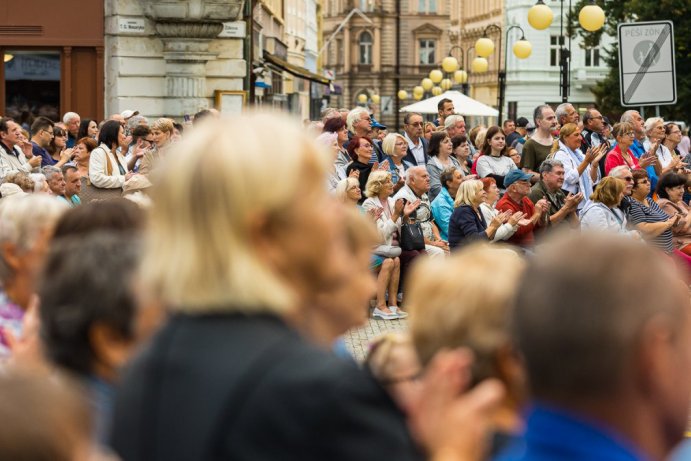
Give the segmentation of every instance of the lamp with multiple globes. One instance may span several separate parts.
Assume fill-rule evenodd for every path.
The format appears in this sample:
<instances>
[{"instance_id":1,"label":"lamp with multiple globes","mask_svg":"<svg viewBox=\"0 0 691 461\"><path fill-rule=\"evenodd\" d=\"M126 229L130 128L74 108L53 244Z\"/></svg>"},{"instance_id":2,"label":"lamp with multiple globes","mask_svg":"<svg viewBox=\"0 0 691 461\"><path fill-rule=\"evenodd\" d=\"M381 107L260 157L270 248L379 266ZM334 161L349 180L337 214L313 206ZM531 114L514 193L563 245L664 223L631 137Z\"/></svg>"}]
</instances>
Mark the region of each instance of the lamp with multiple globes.
<instances>
[{"instance_id":1,"label":"lamp with multiple globes","mask_svg":"<svg viewBox=\"0 0 691 461\"><path fill-rule=\"evenodd\" d=\"M357 99L359 103L364 104L366 104L368 99L367 95L363 93L363 94L358 95Z\"/></svg>"},{"instance_id":2,"label":"lamp with multiple globes","mask_svg":"<svg viewBox=\"0 0 691 461\"><path fill-rule=\"evenodd\" d=\"M579 13L579 24L586 30L592 32L596 31L603 27L605 20L605 14L601 7L596 4L594 0L590 0L590 4L583 7ZM549 27L552 23L554 15L551 9L545 4L543 0L538 0L534 6L529 9L528 16L528 21L531 26L538 30L543 30ZM571 1L569 1L569 12L571 9ZM561 0L562 5L563 7L563 0Z\"/></svg>"},{"instance_id":3,"label":"lamp with multiple globes","mask_svg":"<svg viewBox=\"0 0 691 461\"><path fill-rule=\"evenodd\" d=\"M375 104L379 104L380 100L380 96L377 94L373 94L370 99Z\"/></svg>"},{"instance_id":4,"label":"lamp with multiple globes","mask_svg":"<svg viewBox=\"0 0 691 461\"><path fill-rule=\"evenodd\" d=\"M434 86L432 90L432 93L434 96L438 96L442 94L443 92L442 88L439 86Z\"/></svg>"},{"instance_id":5,"label":"lamp with multiple globes","mask_svg":"<svg viewBox=\"0 0 691 461\"><path fill-rule=\"evenodd\" d=\"M408 95L407 91L403 90L399 90L397 94L398 99L403 100L404 100L408 99Z\"/></svg>"},{"instance_id":6,"label":"lamp with multiple globes","mask_svg":"<svg viewBox=\"0 0 691 461\"><path fill-rule=\"evenodd\" d=\"M424 95L425 90L424 89L422 86L415 86L413 89L413 98L416 100L421 100Z\"/></svg>"},{"instance_id":7,"label":"lamp with multiple globes","mask_svg":"<svg viewBox=\"0 0 691 461\"><path fill-rule=\"evenodd\" d=\"M421 82L421 85L424 91L431 91L432 87L434 86L434 82L432 80L428 78L424 78Z\"/></svg>"},{"instance_id":8,"label":"lamp with multiple globes","mask_svg":"<svg viewBox=\"0 0 691 461\"><path fill-rule=\"evenodd\" d=\"M447 91L451 89L453 85L453 83L450 79L446 78L440 82L440 88L441 86L442 90Z\"/></svg>"},{"instance_id":9,"label":"lamp with multiple globes","mask_svg":"<svg viewBox=\"0 0 691 461\"><path fill-rule=\"evenodd\" d=\"M569 36L569 46L565 49L564 26L563 22L565 17L569 17L572 7L571 0L569 0L567 14L564 14L564 0L561 0L561 23L560 27L561 47L559 51L560 59L560 91L562 98L562 102L567 102L570 88L571 39ZM601 7L596 4L594 0L590 0L589 4L583 7L579 13L579 23L586 31L593 32L599 30L604 26L605 20L605 14ZM550 8L544 4L544 0L538 0L536 4L528 11L528 21L532 27L539 30L543 30L547 28L552 24L553 14Z\"/></svg>"}]
</instances>

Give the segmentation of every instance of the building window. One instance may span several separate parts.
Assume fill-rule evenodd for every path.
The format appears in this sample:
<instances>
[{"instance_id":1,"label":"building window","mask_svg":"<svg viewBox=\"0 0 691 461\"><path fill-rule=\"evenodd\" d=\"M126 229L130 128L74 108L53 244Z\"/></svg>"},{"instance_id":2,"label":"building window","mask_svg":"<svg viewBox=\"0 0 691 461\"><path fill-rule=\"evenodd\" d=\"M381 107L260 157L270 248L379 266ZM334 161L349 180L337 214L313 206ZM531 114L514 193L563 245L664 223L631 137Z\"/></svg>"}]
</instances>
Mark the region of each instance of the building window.
<instances>
[{"instance_id":1,"label":"building window","mask_svg":"<svg viewBox=\"0 0 691 461\"><path fill-rule=\"evenodd\" d=\"M585 67L600 67L600 46L595 47L589 47L585 49Z\"/></svg>"},{"instance_id":2,"label":"building window","mask_svg":"<svg viewBox=\"0 0 691 461\"><path fill-rule=\"evenodd\" d=\"M373 0L359 0L359 9L364 12L372 12L373 10Z\"/></svg>"},{"instance_id":3,"label":"building window","mask_svg":"<svg viewBox=\"0 0 691 461\"><path fill-rule=\"evenodd\" d=\"M564 44L564 37L562 36L552 35L550 38L550 66L559 66L560 62L561 53L560 49Z\"/></svg>"},{"instance_id":4,"label":"building window","mask_svg":"<svg viewBox=\"0 0 691 461\"><path fill-rule=\"evenodd\" d=\"M437 11L437 1L435 0L418 0L418 12L425 13L436 13Z\"/></svg>"},{"instance_id":5,"label":"building window","mask_svg":"<svg viewBox=\"0 0 691 461\"><path fill-rule=\"evenodd\" d=\"M427 39L420 39L419 42L419 64L426 65L431 65L435 64L435 40Z\"/></svg>"},{"instance_id":6,"label":"building window","mask_svg":"<svg viewBox=\"0 0 691 461\"><path fill-rule=\"evenodd\" d=\"M359 63L368 65L372 64L372 43L373 45L372 35L368 32L364 32L360 35L359 42Z\"/></svg>"},{"instance_id":7,"label":"building window","mask_svg":"<svg viewBox=\"0 0 691 461\"><path fill-rule=\"evenodd\" d=\"M32 119L39 116L45 116L53 120L60 120L61 55L56 51L25 51L4 49L4 63L5 89L6 99L4 108L0 107L5 115L12 118L28 130ZM0 85L4 84L0 80Z\"/></svg>"}]
</instances>

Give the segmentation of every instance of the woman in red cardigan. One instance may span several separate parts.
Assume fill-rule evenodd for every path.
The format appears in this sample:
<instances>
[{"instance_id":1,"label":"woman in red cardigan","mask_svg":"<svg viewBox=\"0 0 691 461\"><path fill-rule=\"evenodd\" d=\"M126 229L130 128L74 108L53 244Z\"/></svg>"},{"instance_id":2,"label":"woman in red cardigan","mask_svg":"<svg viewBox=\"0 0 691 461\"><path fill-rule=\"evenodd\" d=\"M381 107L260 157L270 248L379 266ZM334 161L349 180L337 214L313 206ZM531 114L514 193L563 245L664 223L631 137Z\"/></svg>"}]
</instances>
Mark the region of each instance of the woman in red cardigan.
<instances>
[{"instance_id":1,"label":"woman in red cardigan","mask_svg":"<svg viewBox=\"0 0 691 461\"><path fill-rule=\"evenodd\" d=\"M611 169L621 165L627 165L631 170L640 168L638 160L634 155L630 148L635 138L635 133L632 125L627 122L622 122L614 125L612 132L617 142L614 148L607 154L605 162L605 174L608 175Z\"/></svg>"}]
</instances>

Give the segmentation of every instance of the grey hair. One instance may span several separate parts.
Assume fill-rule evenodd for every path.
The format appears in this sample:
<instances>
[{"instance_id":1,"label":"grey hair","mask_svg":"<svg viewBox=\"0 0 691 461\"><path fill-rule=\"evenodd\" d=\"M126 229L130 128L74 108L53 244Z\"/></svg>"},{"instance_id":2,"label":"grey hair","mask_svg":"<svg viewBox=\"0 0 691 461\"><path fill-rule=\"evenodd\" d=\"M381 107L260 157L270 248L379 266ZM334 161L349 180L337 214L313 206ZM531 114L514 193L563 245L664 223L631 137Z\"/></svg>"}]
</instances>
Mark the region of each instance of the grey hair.
<instances>
[{"instance_id":1,"label":"grey hair","mask_svg":"<svg viewBox=\"0 0 691 461\"><path fill-rule=\"evenodd\" d=\"M542 113L544 109L550 108L552 107L546 104L542 104L537 106L534 110L533 117L535 123L537 126L537 121L542 119L543 118Z\"/></svg>"},{"instance_id":2,"label":"grey hair","mask_svg":"<svg viewBox=\"0 0 691 461\"><path fill-rule=\"evenodd\" d=\"M573 106L572 104L567 102L568 103L563 103L558 106L555 111L555 115L556 115L558 121L560 121L562 117L564 117L568 115L567 110L568 106Z\"/></svg>"},{"instance_id":3,"label":"grey hair","mask_svg":"<svg viewBox=\"0 0 691 461\"><path fill-rule=\"evenodd\" d=\"M622 115L620 119L620 122L627 122L631 123L634 121L633 116L634 113L640 113L636 110L626 110Z\"/></svg>"},{"instance_id":4,"label":"grey hair","mask_svg":"<svg viewBox=\"0 0 691 461\"><path fill-rule=\"evenodd\" d=\"M144 124L148 126L149 122L147 118L141 115L136 115L131 117L127 120L127 125L130 130L132 130L136 127L140 125L143 120Z\"/></svg>"},{"instance_id":5,"label":"grey hair","mask_svg":"<svg viewBox=\"0 0 691 461\"><path fill-rule=\"evenodd\" d=\"M32 173L28 176L34 181L34 193L37 193L42 191L45 183L46 185L47 183L46 178L44 174L40 173Z\"/></svg>"},{"instance_id":6,"label":"grey hair","mask_svg":"<svg viewBox=\"0 0 691 461\"><path fill-rule=\"evenodd\" d=\"M625 165L620 165L615 167L611 170L610 171L608 176L609 176L621 179L626 173L631 173L631 171L629 167Z\"/></svg>"},{"instance_id":7,"label":"grey hair","mask_svg":"<svg viewBox=\"0 0 691 461\"><path fill-rule=\"evenodd\" d=\"M358 107L349 111L346 121L347 129L352 133L354 133L353 129L353 125L360 119L362 112L369 116L369 112L366 108Z\"/></svg>"},{"instance_id":8,"label":"grey hair","mask_svg":"<svg viewBox=\"0 0 691 461\"><path fill-rule=\"evenodd\" d=\"M464 117L461 115L455 114L453 115L447 116L444 121L444 128L448 128L454 125L458 122L464 122Z\"/></svg>"},{"instance_id":9,"label":"grey hair","mask_svg":"<svg viewBox=\"0 0 691 461\"><path fill-rule=\"evenodd\" d=\"M80 118L79 114L75 112L68 112L64 114L62 121L66 124L71 120L74 118Z\"/></svg>"},{"instance_id":10,"label":"grey hair","mask_svg":"<svg viewBox=\"0 0 691 461\"><path fill-rule=\"evenodd\" d=\"M664 119L660 117L651 117L645 120L644 126L645 132L648 133L654 126L656 124L660 122L664 123Z\"/></svg>"},{"instance_id":11,"label":"grey hair","mask_svg":"<svg viewBox=\"0 0 691 461\"><path fill-rule=\"evenodd\" d=\"M552 171L554 167L562 167L563 169L563 164L560 160L551 158L553 159L547 159L543 161L539 168L539 172L540 174L547 173Z\"/></svg>"},{"instance_id":12,"label":"grey hair","mask_svg":"<svg viewBox=\"0 0 691 461\"><path fill-rule=\"evenodd\" d=\"M413 166L408 169L406 175L407 179L406 184L410 184L420 171L426 171L426 167L422 166Z\"/></svg>"},{"instance_id":13,"label":"grey hair","mask_svg":"<svg viewBox=\"0 0 691 461\"><path fill-rule=\"evenodd\" d=\"M45 177L46 181L50 182L53 178L54 176L63 174L60 168L53 166L45 166L41 168L41 171Z\"/></svg>"},{"instance_id":14,"label":"grey hair","mask_svg":"<svg viewBox=\"0 0 691 461\"><path fill-rule=\"evenodd\" d=\"M66 203L46 194L32 194L4 199L0 202L0 245L8 243L17 247L20 251L24 252L34 245L39 234L43 231L51 231L60 216L68 207ZM0 253L0 281L7 281L13 274L13 270L5 259L4 253Z\"/></svg>"}]
</instances>

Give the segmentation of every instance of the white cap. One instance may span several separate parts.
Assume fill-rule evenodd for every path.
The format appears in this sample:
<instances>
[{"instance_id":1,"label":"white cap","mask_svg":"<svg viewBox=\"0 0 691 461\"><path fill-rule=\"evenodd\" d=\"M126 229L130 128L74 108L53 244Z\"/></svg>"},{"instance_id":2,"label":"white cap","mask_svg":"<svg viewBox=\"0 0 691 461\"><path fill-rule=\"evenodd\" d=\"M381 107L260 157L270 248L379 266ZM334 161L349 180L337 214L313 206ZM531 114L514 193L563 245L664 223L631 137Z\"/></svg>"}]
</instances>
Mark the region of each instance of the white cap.
<instances>
[{"instance_id":1,"label":"white cap","mask_svg":"<svg viewBox=\"0 0 691 461\"><path fill-rule=\"evenodd\" d=\"M120 115L126 120L134 116L139 114L139 111L129 110L124 110Z\"/></svg>"}]
</instances>

